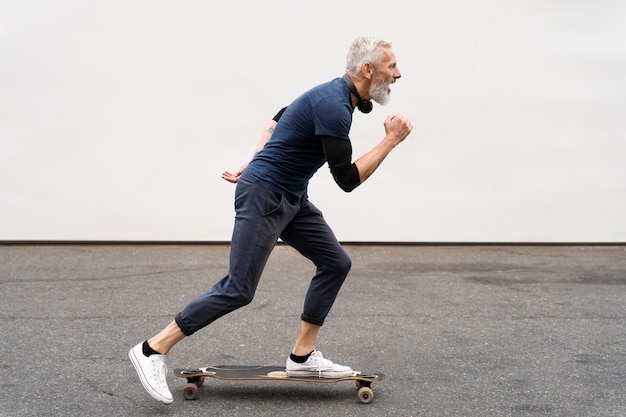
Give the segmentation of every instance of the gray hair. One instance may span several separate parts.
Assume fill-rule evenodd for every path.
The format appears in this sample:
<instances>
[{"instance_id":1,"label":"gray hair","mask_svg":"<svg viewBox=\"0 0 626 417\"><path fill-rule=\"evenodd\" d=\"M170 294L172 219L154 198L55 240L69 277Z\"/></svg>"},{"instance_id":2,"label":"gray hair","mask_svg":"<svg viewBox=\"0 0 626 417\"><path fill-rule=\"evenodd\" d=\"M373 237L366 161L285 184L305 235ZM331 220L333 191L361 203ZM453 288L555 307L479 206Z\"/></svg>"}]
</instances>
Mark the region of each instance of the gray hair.
<instances>
[{"instance_id":1,"label":"gray hair","mask_svg":"<svg viewBox=\"0 0 626 417\"><path fill-rule=\"evenodd\" d=\"M362 65L366 62L370 62L374 67L378 67L381 63L384 57L380 48L391 48L391 42L372 37L358 37L351 44L347 54L347 58L346 71L352 75L356 75L360 72Z\"/></svg>"}]
</instances>

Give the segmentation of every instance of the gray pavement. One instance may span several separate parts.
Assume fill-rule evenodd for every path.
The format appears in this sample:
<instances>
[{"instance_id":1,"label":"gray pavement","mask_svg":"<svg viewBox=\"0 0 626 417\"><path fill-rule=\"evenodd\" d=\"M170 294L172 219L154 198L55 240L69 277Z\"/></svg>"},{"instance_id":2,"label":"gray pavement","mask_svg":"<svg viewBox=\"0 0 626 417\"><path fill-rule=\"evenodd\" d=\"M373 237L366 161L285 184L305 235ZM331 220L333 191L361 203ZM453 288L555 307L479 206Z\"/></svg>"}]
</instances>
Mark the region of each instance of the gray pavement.
<instances>
[{"instance_id":1,"label":"gray pavement","mask_svg":"<svg viewBox=\"0 0 626 417\"><path fill-rule=\"evenodd\" d=\"M353 258L353 269L323 330L318 347L329 358L359 370L385 372L389 379L374 385L375 399L371 405L358 404L353 383L323 384L206 381L197 401L185 401L182 396L183 380L167 377L176 401L168 407L154 401L142 388L126 355L130 347L161 329L190 300L223 276L229 263L227 245L82 245L50 246L0 245L0 416L191 416L196 415L235 416L626 416L626 246L345 246ZM254 302L180 343L168 356L169 368L215 364L284 364L296 333L302 300L313 266L290 248L279 245L271 257Z\"/></svg>"}]
</instances>

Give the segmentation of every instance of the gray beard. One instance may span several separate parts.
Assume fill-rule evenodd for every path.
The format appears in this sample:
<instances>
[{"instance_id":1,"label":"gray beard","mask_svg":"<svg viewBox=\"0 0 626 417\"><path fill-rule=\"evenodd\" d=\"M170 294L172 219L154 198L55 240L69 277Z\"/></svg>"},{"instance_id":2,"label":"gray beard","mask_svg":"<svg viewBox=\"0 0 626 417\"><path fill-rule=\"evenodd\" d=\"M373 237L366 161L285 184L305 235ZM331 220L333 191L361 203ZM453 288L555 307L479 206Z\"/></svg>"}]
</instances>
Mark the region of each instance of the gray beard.
<instances>
[{"instance_id":1,"label":"gray beard","mask_svg":"<svg viewBox=\"0 0 626 417\"><path fill-rule=\"evenodd\" d=\"M386 105L390 99L390 95L387 91L389 84L382 82L371 86L369 94L372 99L376 102L381 105Z\"/></svg>"}]
</instances>

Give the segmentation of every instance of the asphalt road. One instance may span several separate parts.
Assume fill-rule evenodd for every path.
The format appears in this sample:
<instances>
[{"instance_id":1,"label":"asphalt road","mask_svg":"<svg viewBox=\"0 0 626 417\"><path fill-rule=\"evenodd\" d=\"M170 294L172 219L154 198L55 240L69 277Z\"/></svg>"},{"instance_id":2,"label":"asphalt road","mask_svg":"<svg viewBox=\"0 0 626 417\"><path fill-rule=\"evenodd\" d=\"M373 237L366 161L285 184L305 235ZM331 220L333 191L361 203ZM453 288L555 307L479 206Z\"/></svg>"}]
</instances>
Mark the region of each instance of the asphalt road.
<instances>
[{"instance_id":1,"label":"asphalt road","mask_svg":"<svg viewBox=\"0 0 626 417\"><path fill-rule=\"evenodd\" d=\"M126 355L130 347L164 327L185 304L224 275L228 266L228 247L219 245L140 246L126 245L9 246L0 246L0 416L273 416L594 416L626 416L626 246L346 246L353 259L353 269L322 331L318 347L328 358L366 372L384 372L388 379L373 385L375 397L371 405L358 404L354 383L310 384L290 382L225 382L208 379L195 402L182 397L183 380L167 376L175 401L169 407L156 402L144 392ZM229 315L180 343L168 356L169 369L217 364L283 365L296 335L304 292L314 270L311 264L289 247L279 245L273 253L253 303Z\"/></svg>"}]
</instances>

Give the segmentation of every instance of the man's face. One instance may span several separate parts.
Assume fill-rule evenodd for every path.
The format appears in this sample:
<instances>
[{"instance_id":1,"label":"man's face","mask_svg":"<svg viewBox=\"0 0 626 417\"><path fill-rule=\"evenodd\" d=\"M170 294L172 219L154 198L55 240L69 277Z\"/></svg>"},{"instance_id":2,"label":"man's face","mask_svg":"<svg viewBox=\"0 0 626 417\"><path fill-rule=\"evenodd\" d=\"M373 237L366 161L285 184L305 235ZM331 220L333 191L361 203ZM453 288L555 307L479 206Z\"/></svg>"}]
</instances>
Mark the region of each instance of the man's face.
<instances>
[{"instance_id":1,"label":"man's face","mask_svg":"<svg viewBox=\"0 0 626 417\"><path fill-rule=\"evenodd\" d=\"M374 68L374 72L369 92L370 97L380 105L384 105L389 102L391 89L388 87L402 76L397 66L394 52L389 48L381 48L383 52L384 58L378 68Z\"/></svg>"}]
</instances>

